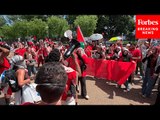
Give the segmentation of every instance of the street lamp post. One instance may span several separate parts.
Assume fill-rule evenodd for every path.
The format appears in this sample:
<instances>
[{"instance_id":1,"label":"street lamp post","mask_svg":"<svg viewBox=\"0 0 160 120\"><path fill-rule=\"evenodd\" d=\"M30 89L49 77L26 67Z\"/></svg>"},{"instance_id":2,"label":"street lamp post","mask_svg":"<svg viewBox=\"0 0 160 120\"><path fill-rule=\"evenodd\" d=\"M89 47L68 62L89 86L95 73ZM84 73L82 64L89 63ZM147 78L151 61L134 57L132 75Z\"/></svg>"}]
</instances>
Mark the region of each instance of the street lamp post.
<instances>
[{"instance_id":1,"label":"street lamp post","mask_svg":"<svg viewBox=\"0 0 160 120\"><path fill-rule=\"evenodd\" d=\"M123 34L125 33L122 33L122 42L123 40Z\"/></svg>"}]
</instances>

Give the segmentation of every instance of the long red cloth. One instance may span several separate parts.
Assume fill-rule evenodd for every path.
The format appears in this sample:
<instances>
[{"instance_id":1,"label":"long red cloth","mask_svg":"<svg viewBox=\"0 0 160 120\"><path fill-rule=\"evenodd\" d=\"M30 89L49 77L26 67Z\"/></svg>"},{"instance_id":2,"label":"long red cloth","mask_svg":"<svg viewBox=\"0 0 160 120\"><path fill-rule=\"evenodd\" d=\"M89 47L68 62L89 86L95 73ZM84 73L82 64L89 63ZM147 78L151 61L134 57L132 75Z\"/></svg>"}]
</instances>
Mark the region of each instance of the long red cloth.
<instances>
[{"instance_id":1,"label":"long red cloth","mask_svg":"<svg viewBox=\"0 0 160 120\"><path fill-rule=\"evenodd\" d=\"M136 67L136 63L132 62L122 62L111 60L100 60L89 58L88 59L89 63L87 65L87 75L95 76L97 78L109 80L114 81L116 81L119 85L124 84L128 77L135 71Z\"/></svg>"}]
</instances>

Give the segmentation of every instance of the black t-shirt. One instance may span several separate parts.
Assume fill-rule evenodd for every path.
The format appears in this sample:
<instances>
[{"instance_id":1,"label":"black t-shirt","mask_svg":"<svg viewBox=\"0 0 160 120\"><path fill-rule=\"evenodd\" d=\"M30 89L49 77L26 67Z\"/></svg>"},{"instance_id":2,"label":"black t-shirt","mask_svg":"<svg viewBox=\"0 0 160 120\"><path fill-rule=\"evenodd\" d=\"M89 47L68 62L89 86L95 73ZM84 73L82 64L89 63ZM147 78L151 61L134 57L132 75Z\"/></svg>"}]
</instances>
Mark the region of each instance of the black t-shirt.
<instances>
[{"instance_id":1,"label":"black t-shirt","mask_svg":"<svg viewBox=\"0 0 160 120\"><path fill-rule=\"evenodd\" d=\"M123 60L123 62L130 62L131 60L131 56L129 55L125 56L122 56Z\"/></svg>"},{"instance_id":2,"label":"black t-shirt","mask_svg":"<svg viewBox=\"0 0 160 120\"><path fill-rule=\"evenodd\" d=\"M147 64L147 68L150 68L151 66L151 60L153 56L151 54L148 58L147 56L142 60L143 64L146 60L148 61Z\"/></svg>"},{"instance_id":3,"label":"black t-shirt","mask_svg":"<svg viewBox=\"0 0 160 120\"><path fill-rule=\"evenodd\" d=\"M97 57L98 55L98 59L102 59L102 54L104 53L96 51L95 55L96 54Z\"/></svg>"}]
</instances>

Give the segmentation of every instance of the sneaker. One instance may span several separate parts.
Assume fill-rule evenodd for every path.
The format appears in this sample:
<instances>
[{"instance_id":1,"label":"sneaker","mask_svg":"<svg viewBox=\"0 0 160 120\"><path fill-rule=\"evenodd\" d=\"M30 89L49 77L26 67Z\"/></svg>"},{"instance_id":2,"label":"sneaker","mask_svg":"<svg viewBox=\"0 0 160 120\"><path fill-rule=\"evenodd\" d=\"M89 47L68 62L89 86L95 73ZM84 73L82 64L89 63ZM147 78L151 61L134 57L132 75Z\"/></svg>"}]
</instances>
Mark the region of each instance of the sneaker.
<instances>
[{"instance_id":1,"label":"sneaker","mask_svg":"<svg viewBox=\"0 0 160 120\"><path fill-rule=\"evenodd\" d=\"M87 95L83 97L87 100L89 99L89 96Z\"/></svg>"},{"instance_id":2,"label":"sneaker","mask_svg":"<svg viewBox=\"0 0 160 120\"><path fill-rule=\"evenodd\" d=\"M151 98L151 96L147 96L146 94L141 96L144 98Z\"/></svg>"},{"instance_id":3,"label":"sneaker","mask_svg":"<svg viewBox=\"0 0 160 120\"><path fill-rule=\"evenodd\" d=\"M10 105L15 105L15 103L14 102L10 102L9 106Z\"/></svg>"},{"instance_id":4,"label":"sneaker","mask_svg":"<svg viewBox=\"0 0 160 120\"><path fill-rule=\"evenodd\" d=\"M124 92L129 92L131 90L129 89L125 89Z\"/></svg>"},{"instance_id":5,"label":"sneaker","mask_svg":"<svg viewBox=\"0 0 160 120\"><path fill-rule=\"evenodd\" d=\"M147 96L142 94L142 97L145 98L147 98L145 97Z\"/></svg>"}]
</instances>

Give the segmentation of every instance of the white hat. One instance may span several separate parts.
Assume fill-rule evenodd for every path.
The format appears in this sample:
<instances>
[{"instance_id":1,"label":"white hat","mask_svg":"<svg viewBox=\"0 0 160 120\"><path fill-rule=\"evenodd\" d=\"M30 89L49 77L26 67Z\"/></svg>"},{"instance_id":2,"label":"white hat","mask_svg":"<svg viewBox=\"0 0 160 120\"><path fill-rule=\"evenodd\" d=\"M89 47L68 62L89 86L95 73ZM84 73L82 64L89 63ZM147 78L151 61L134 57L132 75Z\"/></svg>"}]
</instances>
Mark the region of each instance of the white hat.
<instances>
[{"instance_id":1,"label":"white hat","mask_svg":"<svg viewBox=\"0 0 160 120\"><path fill-rule=\"evenodd\" d=\"M119 48L121 51L121 47L120 46L116 47Z\"/></svg>"},{"instance_id":2,"label":"white hat","mask_svg":"<svg viewBox=\"0 0 160 120\"><path fill-rule=\"evenodd\" d=\"M123 47L123 51L130 51L125 47Z\"/></svg>"},{"instance_id":3,"label":"white hat","mask_svg":"<svg viewBox=\"0 0 160 120\"><path fill-rule=\"evenodd\" d=\"M19 67L20 68L26 68L26 65L24 60L22 56L18 55L16 55L12 57L10 61L12 67L15 66Z\"/></svg>"},{"instance_id":4,"label":"white hat","mask_svg":"<svg viewBox=\"0 0 160 120\"><path fill-rule=\"evenodd\" d=\"M150 42L146 41L144 42L148 44Z\"/></svg>"},{"instance_id":5,"label":"white hat","mask_svg":"<svg viewBox=\"0 0 160 120\"><path fill-rule=\"evenodd\" d=\"M130 47L130 44L125 45L128 47Z\"/></svg>"}]
</instances>

